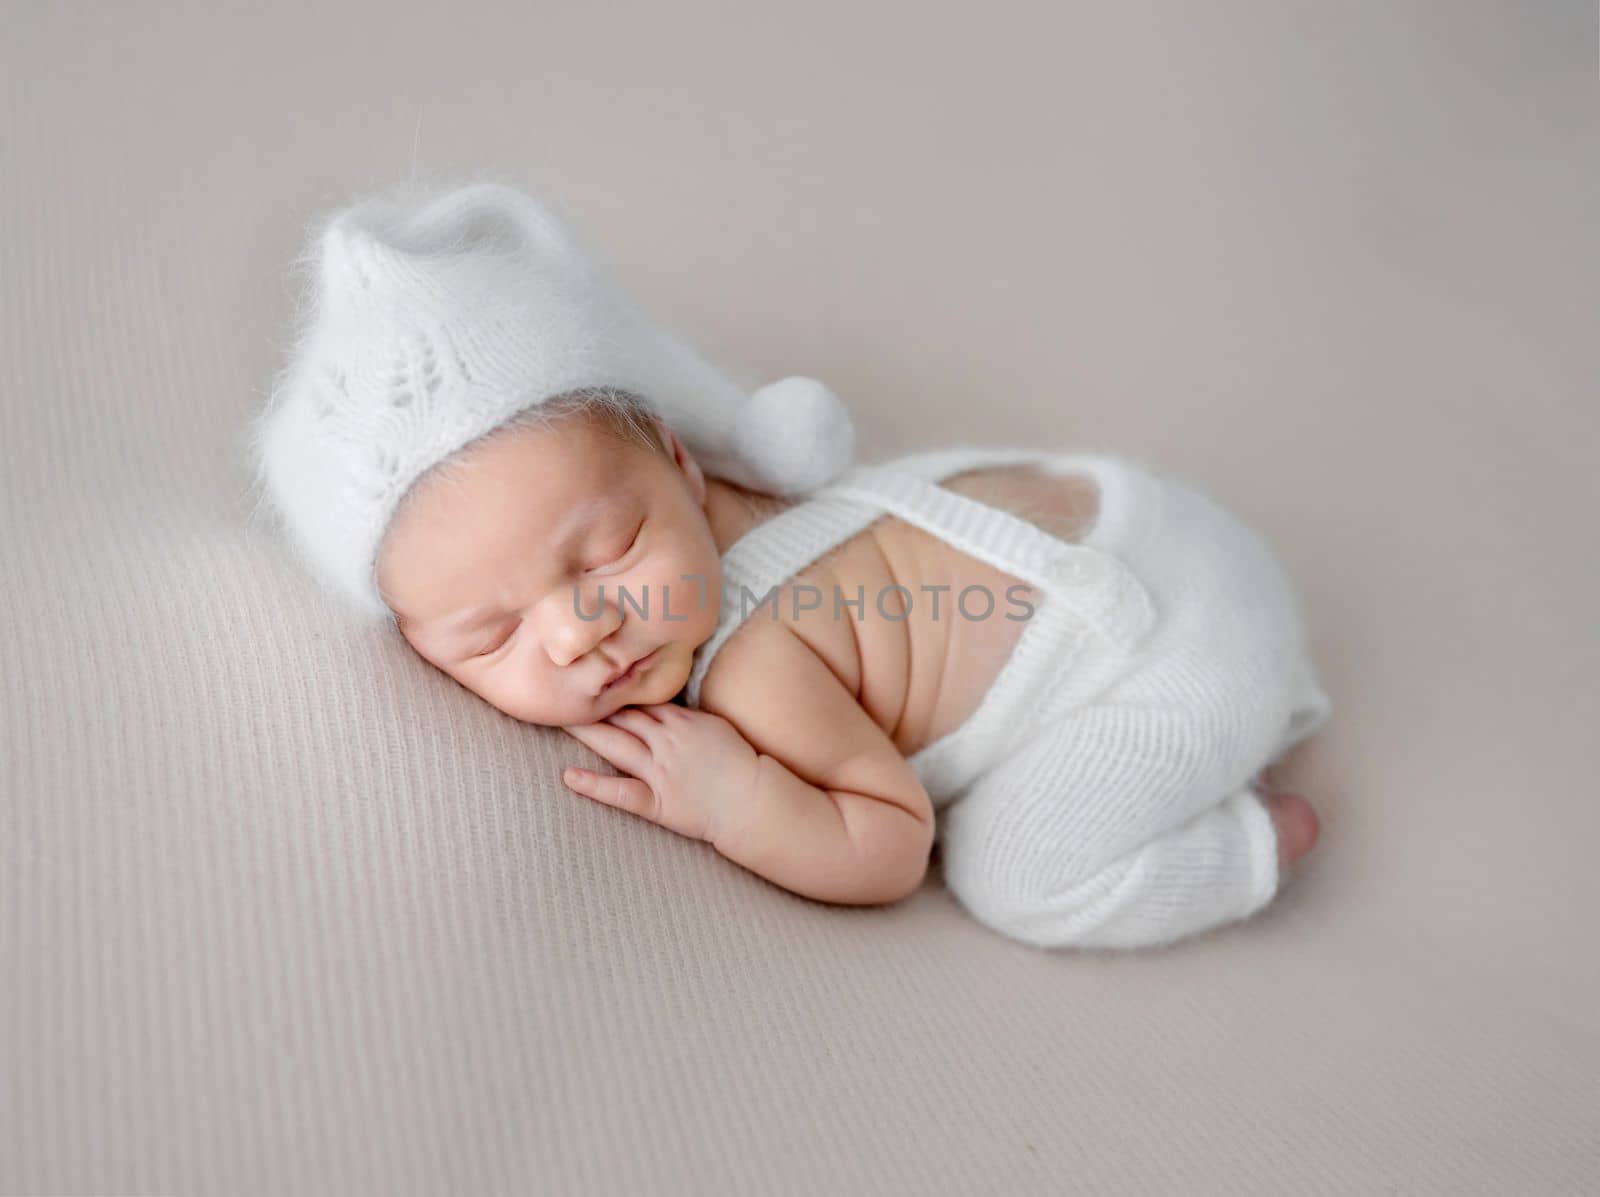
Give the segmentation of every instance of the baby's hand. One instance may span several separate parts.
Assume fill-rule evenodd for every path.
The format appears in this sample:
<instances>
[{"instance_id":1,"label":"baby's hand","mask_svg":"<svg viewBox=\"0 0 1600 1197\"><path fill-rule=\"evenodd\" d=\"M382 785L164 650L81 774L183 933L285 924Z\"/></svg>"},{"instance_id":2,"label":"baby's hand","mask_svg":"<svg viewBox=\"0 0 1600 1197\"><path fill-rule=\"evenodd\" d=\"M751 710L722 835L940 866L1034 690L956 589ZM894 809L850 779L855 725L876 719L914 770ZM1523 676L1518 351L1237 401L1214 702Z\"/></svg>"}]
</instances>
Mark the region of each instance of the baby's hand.
<instances>
[{"instance_id":1,"label":"baby's hand","mask_svg":"<svg viewBox=\"0 0 1600 1197\"><path fill-rule=\"evenodd\" d=\"M753 800L760 756L733 725L717 714L667 703L622 708L600 722L565 727L568 732L627 776L613 777L578 768L566 769L562 780L575 792L630 812L692 839L714 842L717 830L730 812Z\"/></svg>"}]
</instances>

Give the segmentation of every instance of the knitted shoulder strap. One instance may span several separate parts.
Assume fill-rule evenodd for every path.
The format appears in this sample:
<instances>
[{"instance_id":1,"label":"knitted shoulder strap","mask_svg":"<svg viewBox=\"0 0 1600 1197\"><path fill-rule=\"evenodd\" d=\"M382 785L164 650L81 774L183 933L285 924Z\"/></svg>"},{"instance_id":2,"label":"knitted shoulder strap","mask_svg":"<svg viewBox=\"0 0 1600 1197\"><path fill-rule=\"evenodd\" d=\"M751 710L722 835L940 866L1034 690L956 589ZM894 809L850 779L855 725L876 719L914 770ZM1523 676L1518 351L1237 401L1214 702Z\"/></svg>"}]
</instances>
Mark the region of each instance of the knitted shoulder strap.
<instances>
[{"instance_id":1,"label":"knitted shoulder strap","mask_svg":"<svg viewBox=\"0 0 1600 1197\"><path fill-rule=\"evenodd\" d=\"M1143 587L1114 555L1053 536L1013 514L936 485L939 478L982 465L1056 459L1060 455L1001 449L966 449L916 455L883 465L857 466L798 505L751 530L724 553L720 619L713 636L698 650L685 693L689 705L698 707L701 683L718 649L770 591L887 512L921 528L967 554L1038 587L1049 602L1060 602L1122 652L1132 652L1154 624L1154 611ZM773 598L769 617L777 618L777 597Z\"/></svg>"},{"instance_id":2,"label":"knitted shoulder strap","mask_svg":"<svg viewBox=\"0 0 1600 1197\"><path fill-rule=\"evenodd\" d=\"M937 479L972 467L970 453L932 455L854 471L826 489L831 494L860 498L921 527L960 550L1041 589L1048 600L1063 603L1120 651L1132 652L1155 624L1154 608L1143 585L1116 556L1092 546L1068 541L1045 531L1014 514L937 485ZM989 450L983 464L1014 463L1024 458L1018 450ZM1038 453L1040 461L1059 459L1058 455Z\"/></svg>"}]
</instances>

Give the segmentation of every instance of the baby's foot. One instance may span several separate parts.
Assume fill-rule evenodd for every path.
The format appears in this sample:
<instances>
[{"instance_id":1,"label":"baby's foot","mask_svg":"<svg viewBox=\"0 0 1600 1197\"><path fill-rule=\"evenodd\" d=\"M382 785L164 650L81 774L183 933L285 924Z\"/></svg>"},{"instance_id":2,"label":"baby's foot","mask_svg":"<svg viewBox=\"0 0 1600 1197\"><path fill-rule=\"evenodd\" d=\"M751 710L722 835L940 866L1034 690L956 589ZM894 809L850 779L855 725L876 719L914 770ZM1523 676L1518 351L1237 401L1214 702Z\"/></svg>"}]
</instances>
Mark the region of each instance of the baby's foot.
<instances>
[{"instance_id":1,"label":"baby's foot","mask_svg":"<svg viewBox=\"0 0 1600 1197\"><path fill-rule=\"evenodd\" d=\"M1280 870L1286 870L1307 854L1315 843L1319 833L1319 820L1313 808L1303 796L1289 792L1265 792L1261 797L1272 818L1277 833Z\"/></svg>"}]
</instances>

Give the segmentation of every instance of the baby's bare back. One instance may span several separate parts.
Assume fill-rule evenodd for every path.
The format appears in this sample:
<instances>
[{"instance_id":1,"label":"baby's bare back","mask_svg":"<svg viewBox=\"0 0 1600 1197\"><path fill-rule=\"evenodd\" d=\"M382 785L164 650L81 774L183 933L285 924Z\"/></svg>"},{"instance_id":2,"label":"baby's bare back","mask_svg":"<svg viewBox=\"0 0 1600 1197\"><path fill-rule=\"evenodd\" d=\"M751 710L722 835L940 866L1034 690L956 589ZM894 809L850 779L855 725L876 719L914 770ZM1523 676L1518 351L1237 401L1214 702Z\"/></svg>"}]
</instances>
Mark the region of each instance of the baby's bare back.
<instances>
[{"instance_id":1,"label":"baby's bare back","mask_svg":"<svg viewBox=\"0 0 1600 1197\"><path fill-rule=\"evenodd\" d=\"M779 603L779 616L828 666L906 757L959 727L977 708L1019 639L1028 609L1041 601L1033 588L898 517L886 514L797 574L785 587L813 586L822 597L821 606L795 613L793 602ZM1076 540L1092 525L1098 511L1097 487L1082 475L1053 475L1028 464L973 469L944 480L942 487L1009 511L1061 539ZM733 636L757 635L774 620L747 619ZM865 603L835 610L835 594L852 602L859 593ZM988 591L972 593L958 610L960 592L975 585ZM755 523L763 522L788 504L773 504Z\"/></svg>"}]
</instances>

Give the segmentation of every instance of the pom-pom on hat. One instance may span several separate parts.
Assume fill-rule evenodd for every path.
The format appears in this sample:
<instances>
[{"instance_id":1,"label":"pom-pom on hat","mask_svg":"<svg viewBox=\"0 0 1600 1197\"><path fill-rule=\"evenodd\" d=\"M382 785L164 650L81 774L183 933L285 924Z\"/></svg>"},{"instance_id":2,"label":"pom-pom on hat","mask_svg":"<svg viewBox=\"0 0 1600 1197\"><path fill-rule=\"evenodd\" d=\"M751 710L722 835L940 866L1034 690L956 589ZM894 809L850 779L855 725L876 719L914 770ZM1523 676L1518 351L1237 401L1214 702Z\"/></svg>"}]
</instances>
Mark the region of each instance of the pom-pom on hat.
<instances>
[{"instance_id":1,"label":"pom-pom on hat","mask_svg":"<svg viewBox=\"0 0 1600 1197\"><path fill-rule=\"evenodd\" d=\"M376 558L384 534L405 492L430 468L532 406L579 388L614 387L640 394L682 439L709 475L773 494L796 494L824 486L849 467L855 435L847 410L826 386L808 377L788 377L753 390L714 367L683 342L652 322L592 261L551 210L521 189L497 180L449 185L401 184L333 212L319 221L303 259L311 268L310 303L288 364L250 435L257 477L303 560L325 588L373 620L391 618L375 583Z\"/></svg>"}]
</instances>

